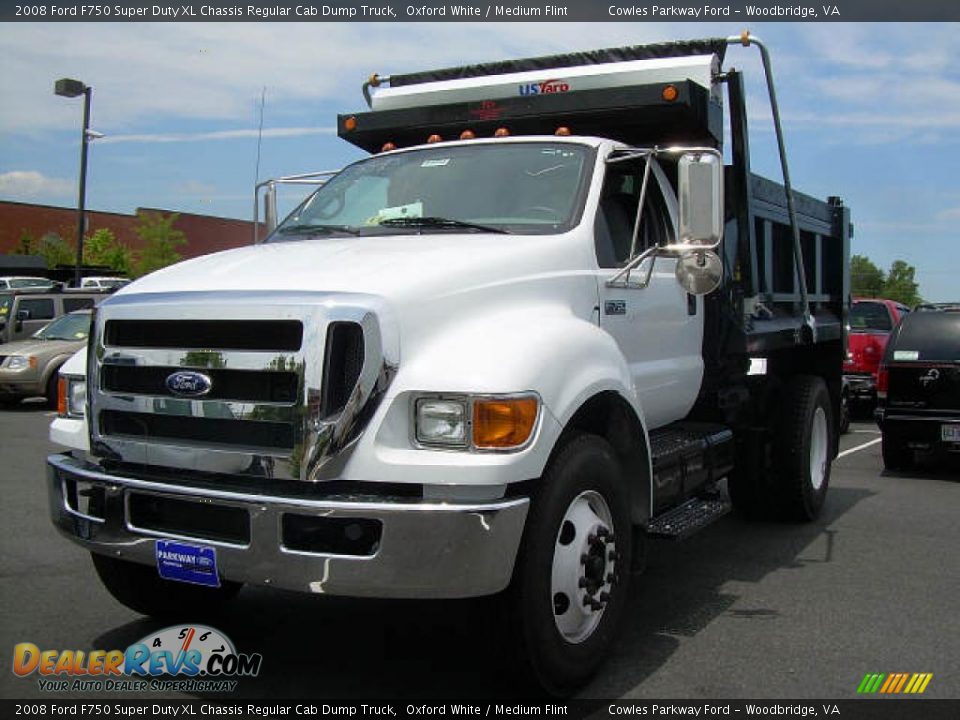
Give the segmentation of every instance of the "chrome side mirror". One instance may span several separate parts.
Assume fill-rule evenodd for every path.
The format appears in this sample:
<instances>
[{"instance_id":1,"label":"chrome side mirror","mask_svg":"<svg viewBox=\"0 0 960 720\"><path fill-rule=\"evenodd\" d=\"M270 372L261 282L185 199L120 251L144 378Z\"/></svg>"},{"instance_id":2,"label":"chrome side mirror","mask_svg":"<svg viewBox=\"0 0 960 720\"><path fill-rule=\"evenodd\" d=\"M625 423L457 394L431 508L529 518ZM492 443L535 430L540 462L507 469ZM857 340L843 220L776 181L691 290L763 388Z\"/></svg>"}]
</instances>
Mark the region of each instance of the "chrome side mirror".
<instances>
[{"instance_id":1,"label":"chrome side mirror","mask_svg":"<svg viewBox=\"0 0 960 720\"><path fill-rule=\"evenodd\" d=\"M701 250L692 250L683 254L678 258L675 272L677 280L687 293L694 295L706 295L717 289L721 282L723 273L721 260L713 250L705 249Z\"/></svg>"},{"instance_id":2,"label":"chrome side mirror","mask_svg":"<svg viewBox=\"0 0 960 720\"><path fill-rule=\"evenodd\" d=\"M678 244L700 246L706 249L717 247L722 239L724 219L723 194L723 169L722 158L711 152L695 152L685 152L678 161L679 208L679 233Z\"/></svg>"},{"instance_id":3,"label":"chrome side mirror","mask_svg":"<svg viewBox=\"0 0 960 720\"><path fill-rule=\"evenodd\" d=\"M267 187L264 197L264 224L268 234L272 232L276 228L278 220L277 215L277 199L276 184L270 183Z\"/></svg>"}]
</instances>

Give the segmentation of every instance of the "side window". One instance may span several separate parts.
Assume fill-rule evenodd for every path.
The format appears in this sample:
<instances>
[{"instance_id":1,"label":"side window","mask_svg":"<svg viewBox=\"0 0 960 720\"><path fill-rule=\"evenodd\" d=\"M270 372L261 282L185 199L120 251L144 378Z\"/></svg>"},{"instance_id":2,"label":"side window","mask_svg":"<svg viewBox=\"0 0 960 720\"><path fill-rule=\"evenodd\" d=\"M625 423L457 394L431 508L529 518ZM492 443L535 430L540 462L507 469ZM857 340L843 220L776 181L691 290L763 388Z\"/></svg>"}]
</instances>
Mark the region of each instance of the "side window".
<instances>
[{"instance_id":1,"label":"side window","mask_svg":"<svg viewBox=\"0 0 960 720\"><path fill-rule=\"evenodd\" d=\"M614 163L608 167L599 203L595 226L595 244L598 263L601 268L620 268L629 260L644 170L644 161ZM652 172L648 182L643 215L636 247L637 255L655 245L669 244L671 240L671 227L668 209L657 181Z\"/></svg>"},{"instance_id":2,"label":"side window","mask_svg":"<svg viewBox=\"0 0 960 720\"><path fill-rule=\"evenodd\" d=\"M69 313L78 310L91 308L94 306L94 302L93 298L63 298L64 313Z\"/></svg>"},{"instance_id":3,"label":"side window","mask_svg":"<svg viewBox=\"0 0 960 720\"><path fill-rule=\"evenodd\" d=\"M55 315L54 303L53 299L47 298L21 298L17 311L29 311L29 320L53 319Z\"/></svg>"}]
</instances>

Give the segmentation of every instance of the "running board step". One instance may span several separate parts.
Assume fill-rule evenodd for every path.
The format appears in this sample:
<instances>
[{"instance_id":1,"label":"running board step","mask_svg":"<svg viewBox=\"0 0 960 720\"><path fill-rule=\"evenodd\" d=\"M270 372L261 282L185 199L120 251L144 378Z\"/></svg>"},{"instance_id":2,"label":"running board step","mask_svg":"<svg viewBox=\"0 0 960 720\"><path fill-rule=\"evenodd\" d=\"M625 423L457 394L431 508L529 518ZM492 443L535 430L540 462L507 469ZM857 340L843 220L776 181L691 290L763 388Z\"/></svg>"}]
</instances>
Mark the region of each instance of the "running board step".
<instances>
[{"instance_id":1,"label":"running board step","mask_svg":"<svg viewBox=\"0 0 960 720\"><path fill-rule=\"evenodd\" d=\"M693 498L671 510L652 519L647 526L647 533L648 537L681 540L690 536L724 516L731 510L730 502L716 496L701 498Z\"/></svg>"}]
</instances>

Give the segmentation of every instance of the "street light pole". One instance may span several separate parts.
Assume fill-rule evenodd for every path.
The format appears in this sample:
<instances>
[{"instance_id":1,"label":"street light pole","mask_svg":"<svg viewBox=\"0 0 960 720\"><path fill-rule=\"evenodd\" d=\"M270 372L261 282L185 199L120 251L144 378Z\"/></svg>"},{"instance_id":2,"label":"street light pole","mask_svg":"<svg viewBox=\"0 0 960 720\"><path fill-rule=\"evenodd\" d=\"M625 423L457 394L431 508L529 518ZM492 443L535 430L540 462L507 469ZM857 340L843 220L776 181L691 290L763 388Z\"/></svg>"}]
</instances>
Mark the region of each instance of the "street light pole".
<instances>
[{"instance_id":1,"label":"street light pole","mask_svg":"<svg viewBox=\"0 0 960 720\"><path fill-rule=\"evenodd\" d=\"M83 250L85 226L85 200L88 146L91 138L102 136L89 130L90 111L92 96L92 88L75 79L64 78L56 81L55 86L55 94L64 97L77 97L84 94L83 126L82 130L78 206L78 222L76 260L74 284L78 288L81 284L81 271L83 263Z\"/></svg>"},{"instance_id":2,"label":"street light pole","mask_svg":"<svg viewBox=\"0 0 960 720\"><path fill-rule=\"evenodd\" d=\"M74 277L74 286L80 288L81 280L83 260L83 251L85 227L85 204L87 161L88 149L90 137L89 124L90 109L92 96L92 89L89 85L84 87L84 95L83 127L81 145L80 174L79 185L78 212L79 216L78 223L76 263Z\"/></svg>"}]
</instances>

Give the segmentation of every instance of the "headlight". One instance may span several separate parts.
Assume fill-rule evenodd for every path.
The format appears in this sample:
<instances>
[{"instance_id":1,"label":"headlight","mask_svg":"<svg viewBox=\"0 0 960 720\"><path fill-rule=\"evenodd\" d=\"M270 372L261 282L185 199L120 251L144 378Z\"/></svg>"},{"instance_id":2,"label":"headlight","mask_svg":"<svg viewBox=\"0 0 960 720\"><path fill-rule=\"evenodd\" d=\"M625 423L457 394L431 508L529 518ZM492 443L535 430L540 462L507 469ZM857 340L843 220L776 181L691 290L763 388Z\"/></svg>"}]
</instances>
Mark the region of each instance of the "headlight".
<instances>
[{"instance_id":1,"label":"headlight","mask_svg":"<svg viewBox=\"0 0 960 720\"><path fill-rule=\"evenodd\" d=\"M539 397L534 394L492 396L458 399L436 398L421 398L416 401L415 424L416 439L421 445L484 450L516 450L526 445L532 436L539 414Z\"/></svg>"},{"instance_id":2,"label":"headlight","mask_svg":"<svg viewBox=\"0 0 960 720\"><path fill-rule=\"evenodd\" d=\"M13 356L9 356L6 362L6 369L13 371L20 371L36 365L35 357L14 355Z\"/></svg>"},{"instance_id":3,"label":"headlight","mask_svg":"<svg viewBox=\"0 0 960 720\"><path fill-rule=\"evenodd\" d=\"M86 383L84 377L71 377L61 375L58 384L58 414L62 417L83 417L85 412L86 396Z\"/></svg>"},{"instance_id":4,"label":"headlight","mask_svg":"<svg viewBox=\"0 0 960 720\"><path fill-rule=\"evenodd\" d=\"M418 442L427 445L455 446L462 447L467 446L467 401L430 398L423 398L416 401L416 438Z\"/></svg>"}]
</instances>

